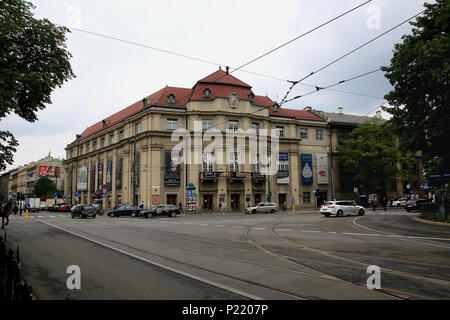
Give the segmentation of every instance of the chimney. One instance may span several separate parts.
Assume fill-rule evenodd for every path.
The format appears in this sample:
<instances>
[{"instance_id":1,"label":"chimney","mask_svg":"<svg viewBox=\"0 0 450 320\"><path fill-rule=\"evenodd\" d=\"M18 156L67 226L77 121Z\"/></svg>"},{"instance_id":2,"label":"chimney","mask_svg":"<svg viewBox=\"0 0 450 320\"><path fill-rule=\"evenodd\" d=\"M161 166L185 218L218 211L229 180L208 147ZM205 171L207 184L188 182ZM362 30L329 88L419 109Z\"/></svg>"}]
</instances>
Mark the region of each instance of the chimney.
<instances>
[{"instance_id":1,"label":"chimney","mask_svg":"<svg viewBox=\"0 0 450 320\"><path fill-rule=\"evenodd\" d=\"M377 111L376 114L376 118L379 120L383 119L382 118L381 111Z\"/></svg>"},{"instance_id":2,"label":"chimney","mask_svg":"<svg viewBox=\"0 0 450 320\"><path fill-rule=\"evenodd\" d=\"M343 108L342 107L338 107L338 114L342 115L343 113Z\"/></svg>"},{"instance_id":3,"label":"chimney","mask_svg":"<svg viewBox=\"0 0 450 320\"><path fill-rule=\"evenodd\" d=\"M226 66L226 73L228 76L229 72L229 66Z\"/></svg>"}]
</instances>

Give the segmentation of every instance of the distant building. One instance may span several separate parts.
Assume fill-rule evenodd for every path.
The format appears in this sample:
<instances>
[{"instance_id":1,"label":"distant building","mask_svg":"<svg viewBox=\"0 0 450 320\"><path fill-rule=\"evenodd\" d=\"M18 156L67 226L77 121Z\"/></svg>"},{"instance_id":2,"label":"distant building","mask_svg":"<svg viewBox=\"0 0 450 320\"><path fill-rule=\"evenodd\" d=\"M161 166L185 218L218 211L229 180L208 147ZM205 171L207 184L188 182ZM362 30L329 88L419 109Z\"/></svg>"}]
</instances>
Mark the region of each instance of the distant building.
<instances>
[{"instance_id":1,"label":"distant building","mask_svg":"<svg viewBox=\"0 0 450 320\"><path fill-rule=\"evenodd\" d=\"M366 190L364 185L357 185L353 179L354 173L353 168L346 167L336 161L334 158L339 152L340 147L342 146L344 141L350 137L353 130L367 120L377 118L381 124L388 120L382 119L380 111L373 117L345 114L343 108L339 108L337 113L324 112L307 108L305 109L319 116L328 122L328 128L331 133L331 138L328 152L331 153L332 163L332 176L334 197L337 199L353 199L358 200L361 195L369 195L366 193L377 193L376 190ZM409 171L409 175L405 177L396 177L388 188L387 198L391 196L395 199L400 197L412 195L416 194L423 197L423 189L419 186L423 185L423 166L420 157L420 153L417 153L416 158L419 164Z\"/></svg>"}]
</instances>

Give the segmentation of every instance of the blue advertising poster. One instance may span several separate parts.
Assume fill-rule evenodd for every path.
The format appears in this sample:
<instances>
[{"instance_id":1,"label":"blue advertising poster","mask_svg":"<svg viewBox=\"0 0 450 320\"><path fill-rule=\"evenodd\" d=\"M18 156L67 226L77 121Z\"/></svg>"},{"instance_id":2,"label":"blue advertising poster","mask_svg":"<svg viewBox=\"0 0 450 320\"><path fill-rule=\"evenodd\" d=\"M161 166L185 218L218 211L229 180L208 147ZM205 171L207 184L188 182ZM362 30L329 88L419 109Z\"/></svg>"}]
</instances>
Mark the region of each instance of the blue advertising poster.
<instances>
[{"instance_id":1,"label":"blue advertising poster","mask_svg":"<svg viewBox=\"0 0 450 320\"><path fill-rule=\"evenodd\" d=\"M107 160L106 177L106 182L107 190L110 191L112 190L112 160Z\"/></svg>"},{"instance_id":2,"label":"blue advertising poster","mask_svg":"<svg viewBox=\"0 0 450 320\"><path fill-rule=\"evenodd\" d=\"M313 184L313 173L312 158L312 154L301 154L301 170L302 184L309 185Z\"/></svg>"}]
</instances>

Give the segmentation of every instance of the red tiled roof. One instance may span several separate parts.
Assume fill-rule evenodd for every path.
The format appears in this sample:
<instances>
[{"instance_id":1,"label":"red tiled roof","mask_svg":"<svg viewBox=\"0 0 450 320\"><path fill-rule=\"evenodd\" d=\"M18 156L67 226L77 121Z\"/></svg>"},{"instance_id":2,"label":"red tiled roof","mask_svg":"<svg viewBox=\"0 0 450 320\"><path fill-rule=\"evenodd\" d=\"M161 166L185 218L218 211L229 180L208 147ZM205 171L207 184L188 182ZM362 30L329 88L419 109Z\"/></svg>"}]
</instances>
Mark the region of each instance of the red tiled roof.
<instances>
[{"instance_id":1,"label":"red tiled roof","mask_svg":"<svg viewBox=\"0 0 450 320\"><path fill-rule=\"evenodd\" d=\"M211 90L211 99L218 97L223 98L228 97L233 91L237 94L240 100L248 100L248 96L252 91L249 85L222 70L218 70L210 75L198 81L193 89L174 87L167 86L145 98L149 100L149 106L158 106L174 108L186 108L187 103L191 100L203 100L203 91L206 87ZM143 110L143 102L140 100L120 111L104 119L108 123L104 126L102 120L84 130L80 137L74 141L82 140L90 136L116 124ZM269 97L255 95L253 104L268 107L270 116L312 120L322 120L321 118L306 110L297 110L280 108L278 112L273 112L272 107L274 103ZM166 97L172 93L175 97L175 103L169 104Z\"/></svg>"},{"instance_id":2,"label":"red tiled roof","mask_svg":"<svg viewBox=\"0 0 450 320\"><path fill-rule=\"evenodd\" d=\"M187 103L190 99L192 93L192 89L172 87L167 86L145 98L149 100L149 106L160 106L178 108L185 108ZM81 140L116 124L143 110L143 102L140 100L120 111L106 118L107 124L103 127L103 120L98 122L84 130L80 138L74 141ZM170 105L167 101L167 96L172 93L175 97L175 103Z\"/></svg>"},{"instance_id":3,"label":"red tiled roof","mask_svg":"<svg viewBox=\"0 0 450 320\"><path fill-rule=\"evenodd\" d=\"M223 84L237 86L245 87L250 89L253 88L249 85L238 79L230 74L227 74L225 71L221 70L217 70L217 71L206 77L198 81L197 84L200 83L210 83Z\"/></svg>"}]
</instances>

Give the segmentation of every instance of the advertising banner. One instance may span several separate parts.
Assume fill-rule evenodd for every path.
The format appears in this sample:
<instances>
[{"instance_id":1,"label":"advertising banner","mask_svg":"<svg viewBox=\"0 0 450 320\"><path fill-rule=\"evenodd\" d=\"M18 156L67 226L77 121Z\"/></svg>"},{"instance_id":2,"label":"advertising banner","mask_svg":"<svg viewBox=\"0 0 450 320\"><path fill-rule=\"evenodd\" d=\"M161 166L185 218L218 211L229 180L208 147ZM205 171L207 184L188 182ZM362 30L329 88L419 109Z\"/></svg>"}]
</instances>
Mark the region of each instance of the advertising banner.
<instances>
[{"instance_id":1,"label":"advertising banner","mask_svg":"<svg viewBox=\"0 0 450 320\"><path fill-rule=\"evenodd\" d=\"M98 189L102 189L103 181L103 163L99 163L98 166Z\"/></svg>"},{"instance_id":2,"label":"advertising banner","mask_svg":"<svg viewBox=\"0 0 450 320\"><path fill-rule=\"evenodd\" d=\"M116 166L116 189L121 189L122 185L122 157L117 157Z\"/></svg>"},{"instance_id":3,"label":"advertising banner","mask_svg":"<svg viewBox=\"0 0 450 320\"><path fill-rule=\"evenodd\" d=\"M317 172L317 180L318 184L328 184L328 159L327 154L316 154Z\"/></svg>"},{"instance_id":4,"label":"advertising banner","mask_svg":"<svg viewBox=\"0 0 450 320\"><path fill-rule=\"evenodd\" d=\"M78 168L77 181L77 190L80 191L87 191L88 171L88 166L85 166Z\"/></svg>"},{"instance_id":5,"label":"advertising banner","mask_svg":"<svg viewBox=\"0 0 450 320\"><path fill-rule=\"evenodd\" d=\"M313 173L312 158L312 154L301 154L301 170L302 184L309 185L313 184Z\"/></svg>"},{"instance_id":6,"label":"advertising banner","mask_svg":"<svg viewBox=\"0 0 450 320\"><path fill-rule=\"evenodd\" d=\"M49 166L40 166L39 169L39 177L59 177L60 175L60 169L59 167Z\"/></svg>"},{"instance_id":7,"label":"advertising banner","mask_svg":"<svg viewBox=\"0 0 450 320\"><path fill-rule=\"evenodd\" d=\"M278 158L278 169L277 180L277 184L289 184L289 157L288 153L279 153Z\"/></svg>"},{"instance_id":8,"label":"advertising banner","mask_svg":"<svg viewBox=\"0 0 450 320\"><path fill-rule=\"evenodd\" d=\"M180 184L180 168L181 166L178 158L174 159L172 159L171 155L172 151L170 150L166 150L165 153L165 173L164 177L165 185L168 186L179 186Z\"/></svg>"},{"instance_id":9,"label":"advertising banner","mask_svg":"<svg viewBox=\"0 0 450 320\"><path fill-rule=\"evenodd\" d=\"M112 160L107 160L106 177L106 181L107 191L111 191L112 189Z\"/></svg>"}]
</instances>

